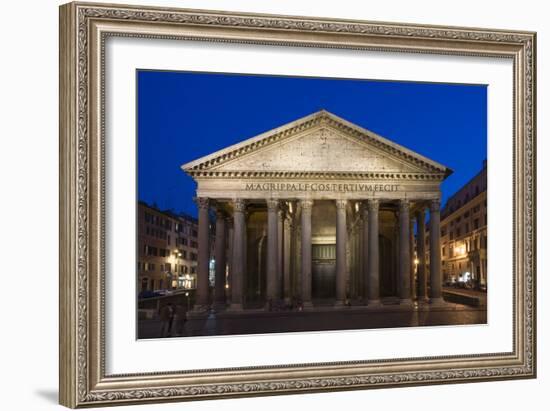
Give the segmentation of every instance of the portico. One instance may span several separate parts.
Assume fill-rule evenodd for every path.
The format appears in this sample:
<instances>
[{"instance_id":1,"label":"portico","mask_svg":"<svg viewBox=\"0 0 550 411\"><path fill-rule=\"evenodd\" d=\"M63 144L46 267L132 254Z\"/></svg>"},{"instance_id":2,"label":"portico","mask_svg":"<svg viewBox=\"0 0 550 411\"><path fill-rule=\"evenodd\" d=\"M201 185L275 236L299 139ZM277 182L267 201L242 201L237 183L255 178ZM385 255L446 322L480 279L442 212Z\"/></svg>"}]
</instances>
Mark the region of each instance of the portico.
<instances>
[{"instance_id":1,"label":"portico","mask_svg":"<svg viewBox=\"0 0 550 411\"><path fill-rule=\"evenodd\" d=\"M448 168L372 132L325 111L320 111L184 165L182 169L196 181L199 212L199 236L197 310L204 310L214 302L217 309L239 312L253 306L271 310L283 304L294 304L304 311L322 303L341 310L351 304L378 307L385 299L392 298L403 307L412 307L413 298L442 303L439 213L440 183L452 172ZM208 267L209 255L209 209L215 210L216 220L215 274L214 301L209 301ZM418 264L414 263L414 225L420 238L424 240L425 218L429 210L430 260L425 262L424 241L418 243Z\"/></svg>"}]
</instances>

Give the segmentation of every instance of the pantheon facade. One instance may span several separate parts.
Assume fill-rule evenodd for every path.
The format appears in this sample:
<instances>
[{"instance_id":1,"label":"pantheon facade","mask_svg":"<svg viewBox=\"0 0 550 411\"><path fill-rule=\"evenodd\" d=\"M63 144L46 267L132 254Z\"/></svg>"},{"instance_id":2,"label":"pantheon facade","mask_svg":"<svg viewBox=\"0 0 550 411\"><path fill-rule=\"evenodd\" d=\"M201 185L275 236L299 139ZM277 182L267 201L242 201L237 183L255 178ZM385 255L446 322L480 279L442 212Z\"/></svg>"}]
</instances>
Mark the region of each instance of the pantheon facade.
<instances>
[{"instance_id":1,"label":"pantheon facade","mask_svg":"<svg viewBox=\"0 0 550 411\"><path fill-rule=\"evenodd\" d=\"M452 172L449 168L326 111L322 110L183 165L182 169L197 182L198 226L198 250L196 312L205 311L211 307L229 312L245 312L253 307L271 310L275 306L298 302L300 309L314 309L318 305L342 308L352 304L377 307L389 300L394 304L413 307L413 300L434 304L443 304L440 235L440 183ZM210 255L209 239L211 217L215 213L216 217L214 257ZM209 262L215 260L214 296L209 293ZM425 241L418 241L415 249L415 228L419 238L429 237L429 253L425 252Z\"/></svg>"}]
</instances>

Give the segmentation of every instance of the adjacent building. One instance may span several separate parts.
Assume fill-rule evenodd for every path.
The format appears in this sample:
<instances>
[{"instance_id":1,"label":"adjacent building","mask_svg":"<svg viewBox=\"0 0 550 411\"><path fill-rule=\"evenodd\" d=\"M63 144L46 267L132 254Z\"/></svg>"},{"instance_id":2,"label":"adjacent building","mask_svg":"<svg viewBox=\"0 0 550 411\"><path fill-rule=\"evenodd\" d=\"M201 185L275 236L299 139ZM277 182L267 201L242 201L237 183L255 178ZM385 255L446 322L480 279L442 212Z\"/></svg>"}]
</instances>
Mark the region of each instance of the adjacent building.
<instances>
[{"instance_id":1,"label":"adjacent building","mask_svg":"<svg viewBox=\"0 0 550 411\"><path fill-rule=\"evenodd\" d=\"M483 288L487 287L487 164L485 160L481 171L451 197L448 200L441 213L441 252L443 279L445 283L449 284L459 282L469 283L473 286Z\"/></svg>"},{"instance_id":2,"label":"adjacent building","mask_svg":"<svg viewBox=\"0 0 550 411\"><path fill-rule=\"evenodd\" d=\"M172 290L181 288L192 289L196 287L197 277L198 245L198 219L185 214L179 214L169 211L164 211L143 202L138 202L138 232L137 253L138 291Z\"/></svg>"}]
</instances>

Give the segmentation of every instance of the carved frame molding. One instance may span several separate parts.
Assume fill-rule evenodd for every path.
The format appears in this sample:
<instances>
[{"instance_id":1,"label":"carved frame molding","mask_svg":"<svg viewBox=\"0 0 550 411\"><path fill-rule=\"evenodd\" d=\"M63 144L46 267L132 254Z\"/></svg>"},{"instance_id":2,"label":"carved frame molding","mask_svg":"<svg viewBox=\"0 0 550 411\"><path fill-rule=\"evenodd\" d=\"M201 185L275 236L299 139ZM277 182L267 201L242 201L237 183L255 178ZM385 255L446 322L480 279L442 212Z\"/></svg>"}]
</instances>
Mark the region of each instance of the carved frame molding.
<instances>
[{"instance_id":1,"label":"carved frame molding","mask_svg":"<svg viewBox=\"0 0 550 411\"><path fill-rule=\"evenodd\" d=\"M71 3L60 7L60 380L60 403L70 407L98 406L157 401L182 400L399 386L536 377L535 206L535 164L536 158L535 133L535 33L512 31L323 19L314 18L83 3ZM514 59L514 347L513 352L475 355L398 359L209 370L131 375L105 375L104 288L104 208L104 85L103 81L104 41L109 36L235 42L264 45L341 48L415 53L487 56Z\"/></svg>"}]
</instances>

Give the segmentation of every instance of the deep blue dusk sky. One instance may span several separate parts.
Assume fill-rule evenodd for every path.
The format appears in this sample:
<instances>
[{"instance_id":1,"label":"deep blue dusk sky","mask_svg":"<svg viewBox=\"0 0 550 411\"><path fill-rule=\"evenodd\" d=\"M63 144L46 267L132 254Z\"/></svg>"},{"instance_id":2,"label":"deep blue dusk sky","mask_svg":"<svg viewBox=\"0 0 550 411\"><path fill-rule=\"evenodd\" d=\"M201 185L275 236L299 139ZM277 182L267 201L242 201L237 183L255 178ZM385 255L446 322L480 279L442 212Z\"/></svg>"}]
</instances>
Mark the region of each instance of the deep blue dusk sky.
<instances>
[{"instance_id":1,"label":"deep blue dusk sky","mask_svg":"<svg viewBox=\"0 0 550 411\"><path fill-rule=\"evenodd\" d=\"M454 173L442 184L443 204L447 199L478 172L487 156L487 86L333 79L148 71L139 70L137 75L138 105L138 198L151 204L156 203L160 208L183 212L196 216L196 207L192 200L195 193L195 182L179 168L185 163L322 109L329 111L453 169Z\"/></svg>"}]
</instances>

